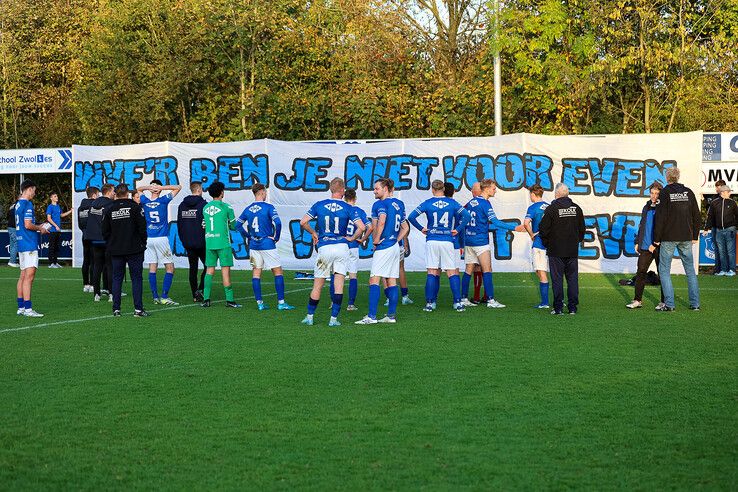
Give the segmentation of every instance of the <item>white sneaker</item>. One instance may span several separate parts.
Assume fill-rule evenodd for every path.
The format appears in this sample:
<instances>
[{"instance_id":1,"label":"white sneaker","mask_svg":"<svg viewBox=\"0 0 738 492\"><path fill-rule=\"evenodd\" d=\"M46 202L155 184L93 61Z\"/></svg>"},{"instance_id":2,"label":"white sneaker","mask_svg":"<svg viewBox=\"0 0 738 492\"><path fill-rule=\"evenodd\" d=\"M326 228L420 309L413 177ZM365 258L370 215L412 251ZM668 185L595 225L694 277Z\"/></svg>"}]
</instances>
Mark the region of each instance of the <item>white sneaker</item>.
<instances>
[{"instance_id":1,"label":"white sneaker","mask_svg":"<svg viewBox=\"0 0 738 492\"><path fill-rule=\"evenodd\" d=\"M368 316L366 316L360 320L355 322L355 324L360 325L375 324L379 322L376 319L372 318L367 315Z\"/></svg>"},{"instance_id":2,"label":"white sneaker","mask_svg":"<svg viewBox=\"0 0 738 492\"><path fill-rule=\"evenodd\" d=\"M500 303L494 299L489 299L487 302L486 306L489 308L504 308L507 306L505 305Z\"/></svg>"},{"instance_id":3,"label":"white sneaker","mask_svg":"<svg viewBox=\"0 0 738 492\"><path fill-rule=\"evenodd\" d=\"M179 303L178 303L167 297L168 298L160 298L160 304L164 305L173 306L179 305Z\"/></svg>"},{"instance_id":4,"label":"white sneaker","mask_svg":"<svg viewBox=\"0 0 738 492\"><path fill-rule=\"evenodd\" d=\"M112 292L108 297L108 302L112 302L111 303L113 302L113 297Z\"/></svg>"},{"instance_id":5,"label":"white sneaker","mask_svg":"<svg viewBox=\"0 0 738 492\"><path fill-rule=\"evenodd\" d=\"M402 305L410 305L414 303L414 301L408 296L403 296L402 299Z\"/></svg>"},{"instance_id":6,"label":"white sneaker","mask_svg":"<svg viewBox=\"0 0 738 492\"><path fill-rule=\"evenodd\" d=\"M83 288L83 292L85 293L89 293L94 292L94 288L90 285L85 285Z\"/></svg>"},{"instance_id":7,"label":"white sneaker","mask_svg":"<svg viewBox=\"0 0 738 492\"><path fill-rule=\"evenodd\" d=\"M640 308L642 307L642 303L641 301L633 300L633 301L625 306L629 309L635 309Z\"/></svg>"},{"instance_id":8,"label":"white sneaker","mask_svg":"<svg viewBox=\"0 0 738 492\"><path fill-rule=\"evenodd\" d=\"M727 275L727 273L723 271L721 271L715 275L719 276L723 276Z\"/></svg>"},{"instance_id":9,"label":"white sneaker","mask_svg":"<svg viewBox=\"0 0 738 492\"><path fill-rule=\"evenodd\" d=\"M396 319L388 316L386 316L376 321L379 323L396 323Z\"/></svg>"},{"instance_id":10,"label":"white sneaker","mask_svg":"<svg viewBox=\"0 0 738 492\"><path fill-rule=\"evenodd\" d=\"M734 271L730 270L731 271L726 272L725 275L726 276L734 276L736 275Z\"/></svg>"},{"instance_id":11,"label":"white sneaker","mask_svg":"<svg viewBox=\"0 0 738 492\"><path fill-rule=\"evenodd\" d=\"M661 311L665 307L665 303L661 302L660 302L656 305L655 310L657 311Z\"/></svg>"},{"instance_id":12,"label":"white sneaker","mask_svg":"<svg viewBox=\"0 0 738 492\"><path fill-rule=\"evenodd\" d=\"M355 305L351 304L346 307L346 311L357 311L358 309Z\"/></svg>"},{"instance_id":13,"label":"white sneaker","mask_svg":"<svg viewBox=\"0 0 738 492\"><path fill-rule=\"evenodd\" d=\"M24 315L25 311L25 308L19 308L18 307L16 315L17 314L18 315Z\"/></svg>"},{"instance_id":14,"label":"white sneaker","mask_svg":"<svg viewBox=\"0 0 738 492\"><path fill-rule=\"evenodd\" d=\"M471 302L466 298L462 298L461 300L461 304L466 307L476 307L476 304L475 304Z\"/></svg>"},{"instance_id":15,"label":"white sneaker","mask_svg":"<svg viewBox=\"0 0 738 492\"><path fill-rule=\"evenodd\" d=\"M30 309L25 309L24 314L24 316L29 317L43 317L44 315L35 311L36 310Z\"/></svg>"},{"instance_id":16,"label":"white sneaker","mask_svg":"<svg viewBox=\"0 0 738 492\"><path fill-rule=\"evenodd\" d=\"M100 302L101 298L102 297L98 294L95 294L94 298L94 302Z\"/></svg>"},{"instance_id":17,"label":"white sneaker","mask_svg":"<svg viewBox=\"0 0 738 492\"><path fill-rule=\"evenodd\" d=\"M18 268L19 266L19 264L17 263L13 263L9 262L8 265L9 267Z\"/></svg>"}]
</instances>

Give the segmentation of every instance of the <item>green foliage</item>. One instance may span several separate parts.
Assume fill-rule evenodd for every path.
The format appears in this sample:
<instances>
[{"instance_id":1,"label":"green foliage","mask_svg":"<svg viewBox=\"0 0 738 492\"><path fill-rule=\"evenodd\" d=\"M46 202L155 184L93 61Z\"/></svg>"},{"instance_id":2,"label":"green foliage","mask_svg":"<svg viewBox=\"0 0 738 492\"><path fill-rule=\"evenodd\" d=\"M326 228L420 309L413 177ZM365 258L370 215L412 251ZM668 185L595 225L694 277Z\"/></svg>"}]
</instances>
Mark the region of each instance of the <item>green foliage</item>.
<instances>
[{"instance_id":1,"label":"green foliage","mask_svg":"<svg viewBox=\"0 0 738 492\"><path fill-rule=\"evenodd\" d=\"M0 5L0 143L4 148L78 144L117 144L164 140L203 142L264 138L297 139L422 137L491 135L494 131L492 59L496 48L501 50L504 132L606 133L695 130L730 131L737 127L738 70L735 40L738 35L738 4L719 0L521 0L502 1L497 39L492 5L480 0L466 0L442 4L437 0L274 0L4 0Z\"/></svg>"}]
</instances>

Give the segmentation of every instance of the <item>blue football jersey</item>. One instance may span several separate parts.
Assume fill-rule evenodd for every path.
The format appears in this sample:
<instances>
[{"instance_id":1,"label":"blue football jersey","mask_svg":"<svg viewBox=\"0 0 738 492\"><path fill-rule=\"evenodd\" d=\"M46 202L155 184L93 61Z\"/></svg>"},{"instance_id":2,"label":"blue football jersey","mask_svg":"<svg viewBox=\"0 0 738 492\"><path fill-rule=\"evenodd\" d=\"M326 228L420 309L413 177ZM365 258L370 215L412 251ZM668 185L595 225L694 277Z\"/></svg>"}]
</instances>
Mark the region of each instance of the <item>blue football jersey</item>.
<instances>
[{"instance_id":1,"label":"blue football jersey","mask_svg":"<svg viewBox=\"0 0 738 492\"><path fill-rule=\"evenodd\" d=\"M546 249L539 235L538 235L540 223L549 204L544 201L539 201L529 206L527 210L525 218L531 220L531 227L534 234L536 234L531 247L545 250Z\"/></svg>"},{"instance_id":2,"label":"blue football jersey","mask_svg":"<svg viewBox=\"0 0 738 492\"><path fill-rule=\"evenodd\" d=\"M35 215L33 205L29 200L21 199L16 204L15 209L16 231L17 244L19 252L37 251L39 243L39 233L35 231L26 229L25 224L25 220L29 220L35 225Z\"/></svg>"},{"instance_id":3,"label":"blue football jersey","mask_svg":"<svg viewBox=\"0 0 738 492\"><path fill-rule=\"evenodd\" d=\"M399 231L403 221L405 220L404 213L404 204L400 201L394 198L388 198L374 202L372 209L372 219L378 220L382 214L386 216L384 228L380 236L380 240L379 244L375 245L375 250L381 250L396 246L398 239Z\"/></svg>"},{"instance_id":4,"label":"blue football jersey","mask_svg":"<svg viewBox=\"0 0 738 492\"><path fill-rule=\"evenodd\" d=\"M59 205L49 204L46 210L46 216L51 215L51 219L59 226L61 226L61 208ZM58 232L61 230L56 227L52 225L49 229L49 232Z\"/></svg>"},{"instance_id":5,"label":"blue football jersey","mask_svg":"<svg viewBox=\"0 0 738 492\"><path fill-rule=\"evenodd\" d=\"M347 233L348 223L360 220L353 206L343 201L334 199L326 199L316 203L308 210L307 215L311 218L316 220L316 226L315 230L318 235L318 248L326 245L337 244L349 244L346 239Z\"/></svg>"},{"instance_id":6,"label":"blue football jersey","mask_svg":"<svg viewBox=\"0 0 738 492\"><path fill-rule=\"evenodd\" d=\"M253 250L267 250L276 249L276 243L279 239L279 234L281 231L281 221L274 206L265 202L255 202L245 208L237 220L243 227L249 240L249 248Z\"/></svg>"},{"instance_id":7,"label":"blue football jersey","mask_svg":"<svg viewBox=\"0 0 738 492\"><path fill-rule=\"evenodd\" d=\"M160 237L169 237L168 205L172 200L172 194L160 196L155 200L150 199L142 193L140 197L141 201L141 205L145 213L145 217L147 225L147 234L149 238Z\"/></svg>"},{"instance_id":8,"label":"blue football jersey","mask_svg":"<svg viewBox=\"0 0 738 492\"><path fill-rule=\"evenodd\" d=\"M354 211L359 219L364 223L365 227L368 227L371 223L371 221L365 212L361 208L354 206ZM352 221L350 221L347 227L347 233L346 235L350 237L354 235L356 231L355 223ZM359 240L349 242L349 248L359 248Z\"/></svg>"},{"instance_id":9,"label":"blue football jersey","mask_svg":"<svg viewBox=\"0 0 738 492\"><path fill-rule=\"evenodd\" d=\"M454 243L454 239L451 231L456 230L462 235L463 229L469 219L469 214L455 199L444 197L432 197L422 203L414 210L409 215L408 219L419 231L423 228L417 220L417 217L422 214L426 215L427 241L446 241Z\"/></svg>"},{"instance_id":10,"label":"blue football jersey","mask_svg":"<svg viewBox=\"0 0 738 492\"><path fill-rule=\"evenodd\" d=\"M402 217L399 224L401 226L403 222L407 220L406 210L404 202L394 197L390 197L389 200L391 200L398 206L399 210L399 215ZM397 244L401 244L400 240ZM398 235L399 233L399 227L398 229Z\"/></svg>"}]
</instances>

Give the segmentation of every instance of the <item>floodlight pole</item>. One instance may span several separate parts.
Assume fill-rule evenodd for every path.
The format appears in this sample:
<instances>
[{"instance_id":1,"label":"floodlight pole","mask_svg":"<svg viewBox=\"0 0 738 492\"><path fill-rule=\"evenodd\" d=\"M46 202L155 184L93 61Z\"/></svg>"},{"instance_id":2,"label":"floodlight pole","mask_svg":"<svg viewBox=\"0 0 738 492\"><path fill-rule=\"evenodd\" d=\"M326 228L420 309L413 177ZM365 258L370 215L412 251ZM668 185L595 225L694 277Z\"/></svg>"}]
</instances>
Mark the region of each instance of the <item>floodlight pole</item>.
<instances>
[{"instance_id":1,"label":"floodlight pole","mask_svg":"<svg viewBox=\"0 0 738 492\"><path fill-rule=\"evenodd\" d=\"M495 135L499 137L502 133L502 118L501 95L501 66L499 40L499 20L500 0L494 0L494 57L493 61L494 69L494 108L495 130Z\"/></svg>"}]
</instances>

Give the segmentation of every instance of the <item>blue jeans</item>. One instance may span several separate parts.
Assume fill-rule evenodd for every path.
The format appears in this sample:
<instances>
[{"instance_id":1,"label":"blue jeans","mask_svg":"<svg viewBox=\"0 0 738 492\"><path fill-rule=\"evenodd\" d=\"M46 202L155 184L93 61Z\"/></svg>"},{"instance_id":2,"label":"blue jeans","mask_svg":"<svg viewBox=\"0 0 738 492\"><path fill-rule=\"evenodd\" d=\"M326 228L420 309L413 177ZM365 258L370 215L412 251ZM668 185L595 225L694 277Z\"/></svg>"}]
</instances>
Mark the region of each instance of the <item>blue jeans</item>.
<instances>
[{"instance_id":1,"label":"blue jeans","mask_svg":"<svg viewBox=\"0 0 738 492\"><path fill-rule=\"evenodd\" d=\"M735 269L736 263L736 227L735 226L723 229L714 230L714 235L717 248L717 253L716 257L719 255L721 271L727 272Z\"/></svg>"},{"instance_id":2,"label":"blue jeans","mask_svg":"<svg viewBox=\"0 0 738 492\"><path fill-rule=\"evenodd\" d=\"M18 263L18 251L17 244L16 229L8 227L9 243L9 263Z\"/></svg>"},{"instance_id":3,"label":"blue jeans","mask_svg":"<svg viewBox=\"0 0 738 492\"><path fill-rule=\"evenodd\" d=\"M720 273L722 271L722 267L720 257L718 250L717 241L717 233L716 235L717 230L713 228L711 231L711 237L713 244L713 249L715 254L714 267L714 274Z\"/></svg>"},{"instance_id":4,"label":"blue jeans","mask_svg":"<svg viewBox=\"0 0 738 492\"><path fill-rule=\"evenodd\" d=\"M659 264L659 270L665 305L673 309L675 306L675 301L674 290L671 278L671 267L674 251L677 250L686 274L688 287L689 302L691 307L700 307L699 291L696 273L694 267L691 241L665 241L660 243Z\"/></svg>"}]
</instances>

